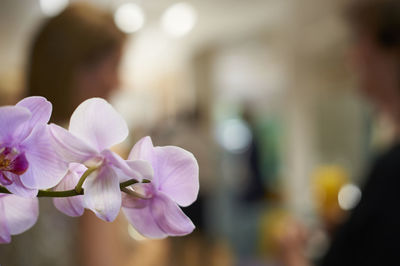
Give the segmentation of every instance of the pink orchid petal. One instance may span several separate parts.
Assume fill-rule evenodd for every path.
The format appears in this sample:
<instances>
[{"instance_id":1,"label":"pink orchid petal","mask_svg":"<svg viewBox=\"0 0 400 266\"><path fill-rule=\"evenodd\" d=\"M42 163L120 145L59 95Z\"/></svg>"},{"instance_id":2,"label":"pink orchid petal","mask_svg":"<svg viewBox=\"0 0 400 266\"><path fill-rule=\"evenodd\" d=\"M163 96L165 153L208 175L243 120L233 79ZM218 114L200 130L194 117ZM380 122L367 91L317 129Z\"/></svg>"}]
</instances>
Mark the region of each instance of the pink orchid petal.
<instances>
[{"instance_id":1,"label":"pink orchid petal","mask_svg":"<svg viewBox=\"0 0 400 266\"><path fill-rule=\"evenodd\" d=\"M154 147L151 139L148 135L138 141L134 146L130 152L129 157L128 155L128 160L142 160L147 161L153 164L154 155Z\"/></svg>"},{"instance_id":2,"label":"pink orchid petal","mask_svg":"<svg viewBox=\"0 0 400 266\"><path fill-rule=\"evenodd\" d=\"M80 176L87 170L87 167L85 165L78 163L70 163L68 167L69 170L76 173Z\"/></svg>"},{"instance_id":3,"label":"pink orchid petal","mask_svg":"<svg viewBox=\"0 0 400 266\"><path fill-rule=\"evenodd\" d=\"M22 134L22 129L24 128L24 124L28 123L28 122L31 117L31 113L27 108L14 106L4 106L0 108L0 143L13 144L12 142L19 142L21 139L21 135L28 135L26 134Z\"/></svg>"},{"instance_id":4,"label":"pink orchid petal","mask_svg":"<svg viewBox=\"0 0 400 266\"><path fill-rule=\"evenodd\" d=\"M145 207L149 204L149 200L153 197L154 193L154 188L153 184L149 183L136 183L129 187L128 189L130 189L143 197L144 198L133 197L133 196L126 193L122 193L122 206L128 208L135 208L140 209Z\"/></svg>"},{"instance_id":5,"label":"pink orchid petal","mask_svg":"<svg viewBox=\"0 0 400 266\"><path fill-rule=\"evenodd\" d=\"M10 231L6 217L4 204L3 199L8 196L5 196L0 194L0 244L5 243L10 243L11 241L11 235Z\"/></svg>"},{"instance_id":6,"label":"pink orchid petal","mask_svg":"<svg viewBox=\"0 0 400 266\"><path fill-rule=\"evenodd\" d=\"M121 193L122 197L122 207L129 208L134 208L138 209L143 208L147 206L147 201L149 200L146 200L134 197L123 192Z\"/></svg>"},{"instance_id":7,"label":"pink orchid petal","mask_svg":"<svg viewBox=\"0 0 400 266\"><path fill-rule=\"evenodd\" d=\"M135 183L127 189L131 189L136 193L142 196L144 198L140 198L129 195L125 193L122 193L122 205L123 207L132 208L143 208L147 205L150 198L152 198L155 192L154 189L154 185L150 183Z\"/></svg>"},{"instance_id":8,"label":"pink orchid petal","mask_svg":"<svg viewBox=\"0 0 400 266\"><path fill-rule=\"evenodd\" d=\"M95 156L98 154L95 148L92 147L68 131L61 127L52 123L49 127L49 131L50 133L53 146L58 154L67 161L72 162L82 163Z\"/></svg>"},{"instance_id":9,"label":"pink orchid petal","mask_svg":"<svg viewBox=\"0 0 400 266\"><path fill-rule=\"evenodd\" d=\"M4 173L5 172L0 172L0 184L3 185L8 185L12 184L12 180L9 179Z\"/></svg>"},{"instance_id":10,"label":"pink orchid petal","mask_svg":"<svg viewBox=\"0 0 400 266\"><path fill-rule=\"evenodd\" d=\"M172 199L181 206L187 206L193 203L197 197L199 189L199 168L196 159L190 152L175 146L155 147L154 148L150 137L146 137L138 141L132 149L129 155L128 159L138 159L150 162L154 170L154 177L152 181L156 186L160 190L167 194Z\"/></svg>"},{"instance_id":11,"label":"pink orchid petal","mask_svg":"<svg viewBox=\"0 0 400 266\"><path fill-rule=\"evenodd\" d=\"M123 141L128 135L129 131L126 123L121 115L117 113L109 103L103 99L99 98L92 98L81 103L71 116L69 131L88 143L93 147L96 147L98 152L111 147Z\"/></svg>"},{"instance_id":12,"label":"pink orchid petal","mask_svg":"<svg viewBox=\"0 0 400 266\"><path fill-rule=\"evenodd\" d=\"M83 196L73 196L75 197L55 198L53 199L53 203L58 210L69 216L75 217L80 216L84 213ZM87 168L81 164L72 163L69 165L69 169L65 177L61 181L53 190L58 191L69 190L74 188L77 184L80 178Z\"/></svg>"},{"instance_id":13,"label":"pink orchid petal","mask_svg":"<svg viewBox=\"0 0 400 266\"><path fill-rule=\"evenodd\" d=\"M199 168L196 160L192 153L178 147L172 146L167 146L163 147L155 147L155 155L157 164L153 165L155 173L154 174L154 178L157 182L158 189L168 195L173 200L181 206L187 206L191 204L196 200L199 190Z\"/></svg>"},{"instance_id":14,"label":"pink orchid petal","mask_svg":"<svg viewBox=\"0 0 400 266\"><path fill-rule=\"evenodd\" d=\"M26 172L20 176L22 182L26 187L38 189L45 189L50 188L58 184L65 174L67 170L67 163L60 158L56 153L51 144L47 125L37 125L32 131L28 138L21 143L21 147L24 149L26 158L29 163L29 166Z\"/></svg>"},{"instance_id":15,"label":"pink orchid petal","mask_svg":"<svg viewBox=\"0 0 400 266\"><path fill-rule=\"evenodd\" d=\"M84 184L85 192L83 198L85 207L91 210L100 218L104 220L109 222L114 220L117 216L119 212L121 205L121 195L118 178L116 174L112 168L108 166L102 166L101 168L91 173L86 180Z\"/></svg>"},{"instance_id":16,"label":"pink orchid petal","mask_svg":"<svg viewBox=\"0 0 400 266\"><path fill-rule=\"evenodd\" d=\"M124 192L122 192L122 207L131 208L141 209L146 207L148 203L148 199L143 199L135 197L132 196L127 194Z\"/></svg>"},{"instance_id":17,"label":"pink orchid petal","mask_svg":"<svg viewBox=\"0 0 400 266\"><path fill-rule=\"evenodd\" d=\"M51 116L52 110L52 105L46 98L39 96L31 96L33 97L29 97L25 98L16 104L16 106L24 107L28 109L31 113L32 115L28 123L26 123L25 122L23 131L26 132L31 132L34 126L38 125L39 124L47 124Z\"/></svg>"},{"instance_id":18,"label":"pink orchid petal","mask_svg":"<svg viewBox=\"0 0 400 266\"><path fill-rule=\"evenodd\" d=\"M168 236L159 226L156 220L155 220L151 211L151 200L142 200L142 208L129 208L123 207L122 210L130 224L143 236L149 238L154 238L159 239L164 238Z\"/></svg>"},{"instance_id":19,"label":"pink orchid petal","mask_svg":"<svg viewBox=\"0 0 400 266\"><path fill-rule=\"evenodd\" d=\"M118 174L120 182L126 181L131 179L135 179L139 181L146 179L151 180L153 176L153 170L150 164L147 162L139 160L135 161L127 161L123 160L120 156L113 152L109 150L105 150L101 153L107 160L109 162L115 167L119 169L122 173Z\"/></svg>"},{"instance_id":20,"label":"pink orchid petal","mask_svg":"<svg viewBox=\"0 0 400 266\"><path fill-rule=\"evenodd\" d=\"M162 192L159 192L156 197L152 200L151 208L152 214L159 227L167 234L170 236L179 236L186 235L192 232L196 228L190 219L189 219L175 202Z\"/></svg>"},{"instance_id":21,"label":"pink orchid petal","mask_svg":"<svg viewBox=\"0 0 400 266\"><path fill-rule=\"evenodd\" d=\"M149 199L153 197L156 193L156 192L154 189L154 185L150 183L136 183L131 186L132 190L143 197L144 198Z\"/></svg>"},{"instance_id":22,"label":"pink orchid petal","mask_svg":"<svg viewBox=\"0 0 400 266\"><path fill-rule=\"evenodd\" d=\"M39 210L38 199L36 198L31 198L31 199L19 197L15 195L8 195L0 199L4 204L5 215L11 235L19 234L27 230L33 226L36 222L38 217Z\"/></svg>"},{"instance_id":23,"label":"pink orchid petal","mask_svg":"<svg viewBox=\"0 0 400 266\"><path fill-rule=\"evenodd\" d=\"M34 189L26 187L21 181L20 176L17 175L9 172L4 173L8 179L12 181L13 182L9 185L5 185L6 188L12 193L19 196L26 198L35 198L38 193L38 189Z\"/></svg>"},{"instance_id":24,"label":"pink orchid petal","mask_svg":"<svg viewBox=\"0 0 400 266\"><path fill-rule=\"evenodd\" d=\"M153 169L150 164L146 161L140 160L137 160L133 161L126 161L131 170L136 172L139 173L135 175L140 175L141 178L137 180L141 180L145 179L150 181L153 179L154 173Z\"/></svg>"},{"instance_id":25,"label":"pink orchid petal","mask_svg":"<svg viewBox=\"0 0 400 266\"><path fill-rule=\"evenodd\" d=\"M182 236L191 233L195 227L191 221L183 212L176 203L163 193L159 192L154 198L147 200L125 201L124 198L123 209L122 207L123 212L131 224L139 233L148 238L163 238L167 236ZM140 206L140 208L136 207Z\"/></svg>"}]
</instances>

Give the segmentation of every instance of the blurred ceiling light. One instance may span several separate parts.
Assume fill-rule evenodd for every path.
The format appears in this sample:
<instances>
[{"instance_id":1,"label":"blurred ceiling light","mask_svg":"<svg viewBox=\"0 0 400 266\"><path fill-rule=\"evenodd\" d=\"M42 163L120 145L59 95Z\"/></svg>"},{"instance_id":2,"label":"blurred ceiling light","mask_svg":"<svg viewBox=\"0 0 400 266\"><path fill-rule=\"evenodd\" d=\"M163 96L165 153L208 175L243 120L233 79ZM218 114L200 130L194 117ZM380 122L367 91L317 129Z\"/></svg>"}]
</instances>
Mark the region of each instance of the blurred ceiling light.
<instances>
[{"instance_id":1,"label":"blurred ceiling light","mask_svg":"<svg viewBox=\"0 0 400 266\"><path fill-rule=\"evenodd\" d=\"M174 36L179 37L184 35L190 32L193 28L197 20L197 13L194 7L188 3L182 2L174 4L167 9L162 16L161 23L164 30L168 33Z\"/></svg>"},{"instance_id":2,"label":"blurred ceiling light","mask_svg":"<svg viewBox=\"0 0 400 266\"><path fill-rule=\"evenodd\" d=\"M120 5L117 9L114 15L114 20L118 28L122 31L126 33L132 33L137 31L141 28L143 27L145 20L145 16L143 11L141 7L136 4L132 3L127 3Z\"/></svg>"},{"instance_id":3,"label":"blurred ceiling light","mask_svg":"<svg viewBox=\"0 0 400 266\"><path fill-rule=\"evenodd\" d=\"M338 194L338 202L340 207L344 210L350 210L354 208L359 202L361 198L362 194L360 189L356 186L352 184L345 184L340 190Z\"/></svg>"},{"instance_id":4,"label":"blurred ceiling light","mask_svg":"<svg viewBox=\"0 0 400 266\"><path fill-rule=\"evenodd\" d=\"M218 126L217 133L218 142L227 150L233 153L242 153L246 151L249 147L251 143L252 137L251 131L247 125L243 120L235 118L236 119L230 119L225 121L220 125Z\"/></svg>"},{"instance_id":5,"label":"blurred ceiling light","mask_svg":"<svg viewBox=\"0 0 400 266\"><path fill-rule=\"evenodd\" d=\"M69 2L69 0L40 0L39 2L41 10L46 16L55 16L57 15L66 8Z\"/></svg>"}]
</instances>

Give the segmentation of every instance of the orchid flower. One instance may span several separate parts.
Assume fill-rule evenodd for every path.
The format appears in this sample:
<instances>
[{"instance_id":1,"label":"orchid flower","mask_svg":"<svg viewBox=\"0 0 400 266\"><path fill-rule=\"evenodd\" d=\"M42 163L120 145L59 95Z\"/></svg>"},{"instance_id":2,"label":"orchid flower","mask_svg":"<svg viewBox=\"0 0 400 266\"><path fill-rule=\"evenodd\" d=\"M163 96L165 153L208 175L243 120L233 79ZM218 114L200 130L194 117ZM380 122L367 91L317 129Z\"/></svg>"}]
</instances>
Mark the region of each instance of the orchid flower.
<instances>
[{"instance_id":1,"label":"orchid flower","mask_svg":"<svg viewBox=\"0 0 400 266\"><path fill-rule=\"evenodd\" d=\"M32 227L36 223L38 216L38 198L28 198L20 197L16 195L10 195L0 194L0 243L11 243L11 235L16 235L22 233Z\"/></svg>"},{"instance_id":2,"label":"orchid flower","mask_svg":"<svg viewBox=\"0 0 400 266\"><path fill-rule=\"evenodd\" d=\"M53 201L54 204L57 209L67 215L72 217L81 216L84 212L83 195L79 195L77 196L61 198L54 198ZM65 176L62 180L57 186L52 189L55 191L63 191L67 190L74 189L79 180L84 173L88 169L84 165L77 163L70 163L69 166L68 171Z\"/></svg>"},{"instance_id":3,"label":"orchid flower","mask_svg":"<svg viewBox=\"0 0 400 266\"><path fill-rule=\"evenodd\" d=\"M154 172L154 176L150 183L137 183L126 189L123 194L122 209L128 220L139 233L148 238L163 238L167 236L179 236L191 233L195 227L191 221L183 212L179 206L187 206L191 204L196 200L199 189L199 169L195 157L189 152L176 146L154 147L150 137L145 137L136 144L131 151L128 160L143 160L150 163Z\"/></svg>"},{"instance_id":4,"label":"orchid flower","mask_svg":"<svg viewBox=\"0 0 400 266\"><path fill-rule=\"evenodd\" d=\"M38 194L38 189L43 189L53 187L59 182L66 172L67 166L55 153L52 147L48 132L47 124L50 118L52 110L52 104L42 97L28 97L19 102L14 106L6 106L0 107L0 184L7 188L11 193L26 197L34 197Z\"/></svg>"},{"instance_id":5,"label":"orchid flower","mask_svg":"<svg viewBox=\"0 0 400 266\"><path fill-rule=\"evenodd\" d=\"M84 207L90 209L100 218L106 221L113 221L118 214L121 206L121 200L120 181L119 172L132 179L141 180L152 176L152 169L148 163L141 161L136 161L128 163L110 150L111 147L123 141L128 135L128 128L126 123L122 117L116 112L110 104L103 99L99 98L91 98L80 104L70 118L69 131L63 128L53 124L50 125L50 131L56 151L69 163L78 163L82 164L88 168L90 172L83 184L84 194L82 197ZM80 214L80 209L77 213L71 209L71 213Z\"/></svg>"}]
</instances>

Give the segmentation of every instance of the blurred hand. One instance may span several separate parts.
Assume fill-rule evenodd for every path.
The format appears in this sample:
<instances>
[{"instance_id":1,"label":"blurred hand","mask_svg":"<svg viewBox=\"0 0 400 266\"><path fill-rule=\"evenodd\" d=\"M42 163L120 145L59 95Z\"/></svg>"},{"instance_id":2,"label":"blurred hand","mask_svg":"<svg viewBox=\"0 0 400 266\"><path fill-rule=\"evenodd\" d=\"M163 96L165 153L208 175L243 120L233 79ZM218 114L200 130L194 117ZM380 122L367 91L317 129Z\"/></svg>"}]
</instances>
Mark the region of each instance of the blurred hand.
<instances>
[{"instance_id":1,"label":"blurred hand","mask_svg":"<svg viewBox=\"0 0 400 266\"><path fill-rule=\"evenodd\" d=\"M279 248L279 252L283 265L288 266L305 266L309 265L308 259L306 257L304 253L307 245L308 233L306 229L300 222L296 221L292 218L289 218L282 222L281 229L281 233L277 237L277 244Z\"/></svg>"}]
</instances>

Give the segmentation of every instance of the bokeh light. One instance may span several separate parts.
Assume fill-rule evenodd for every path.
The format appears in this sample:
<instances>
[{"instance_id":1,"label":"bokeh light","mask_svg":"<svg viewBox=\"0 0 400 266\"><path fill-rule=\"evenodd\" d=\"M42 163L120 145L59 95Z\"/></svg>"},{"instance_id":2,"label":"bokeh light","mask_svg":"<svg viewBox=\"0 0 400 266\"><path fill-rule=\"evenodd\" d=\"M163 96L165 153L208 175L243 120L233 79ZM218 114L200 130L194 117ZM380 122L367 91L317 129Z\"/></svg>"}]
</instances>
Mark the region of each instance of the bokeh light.
<instances>
[{"instance_id":1,"label":"bokeh light","mask_svg":"<svg viewBox=\"0 0 400 266\"><path fill-rule=\"evenodd\" d=\"M137 31L143 27L145 20L145 16L143 11L141 7L133 3L125 3L118 7L114 15L114 19L116 24L119 29L126 33L132 33Z\"/></svg>"},{"instance_id":2,"label":"bokeh light","mask_svg":"<svg viewBox=\"0 0 400 266\"><path fill-rule=\"evenodd\" d=\"M249 148L251 142L252 136L250 130L246 124L242 120L234 118L235 119L229 119L223 122L218 128L217 137L220 144L223 148L230 152L235 153L241 153L245 151Z\"/></svg>"},{"instance_id":3,"label":"bokeh light","mask_svg":"<svg viewBox=\"0 0 400 266\"><path fill-rule=\"evenodd\" d=\"M350 210L357 206L357 205L361 198L362 194L360 188L353 184L345 184L340 190L338 194L338 202L340 207L344 210Z\"/></svg>"},{"instance_id":4,"label":"bokeh light","mask_svg":"<svg viewBox=\"0 0 400 266\"><path fill-rule=\"evenodd\" d=\"M162 26L165 31L169 34L177 37L182 36L188 33L192 30L196 23L197 19L197 13L194 7L188 3L180 2L182 3L177 3L169 7L164 13L161 20Z\"/></svg>"},{"instance_id":5,"label":"bokeh light","mask_svg":"<svg viewBox=\"0 0 400 266\"><path fill-rule=\"evenodd\" d=\"M44 15L45 14L47 16L55 16L65 9L69 2L68 0L40 0L40 7Z\"/></svg>"}]
</instances>

